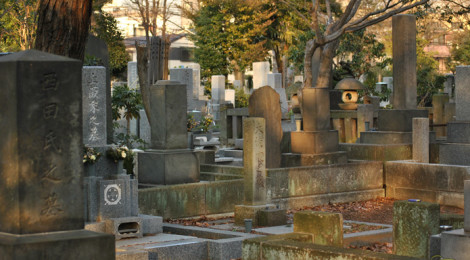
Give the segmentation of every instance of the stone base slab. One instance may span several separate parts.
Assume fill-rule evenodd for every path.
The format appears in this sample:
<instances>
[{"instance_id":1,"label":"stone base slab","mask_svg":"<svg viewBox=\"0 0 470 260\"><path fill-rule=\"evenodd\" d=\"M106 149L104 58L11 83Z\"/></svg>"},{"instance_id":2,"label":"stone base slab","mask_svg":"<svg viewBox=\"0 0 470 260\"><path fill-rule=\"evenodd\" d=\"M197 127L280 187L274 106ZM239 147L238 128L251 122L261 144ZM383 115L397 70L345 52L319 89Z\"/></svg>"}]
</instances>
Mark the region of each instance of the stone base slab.
<instances>
[{"instance_id":1,"label":"stone base slab","mask_svg":"<svg viewBox=\"0 0 470 260\"><path fill-rule=\"evenodd\" d=\"M470 121L455 121L451 122L447 122L447 142L450 143L463 143L470 144Z\"/></svg>"},{"instance_id":2,"label":"stone base slab","mask_svg":"<svg viewBox=\"0 0 470 260\"><path fill-rule=\"evenodd\" d=\"M447 143L439 145L439 163L444 164L460 165L464 165L469 166L470 164L470 144L466 144L464 143L460 144L456 143Z\"/></svg>"},{"instance_id":3,"label":"stone base slab","mask_svg":"<svg viewBox=\"0 0 470 260\"><path fill-rule=\"evenodd\" d=\"M253 227L257 227L259 224L258 225L259 217L259 213L261 210L274 209L277 207L273 204L266 204L264 205L257 205L253 206L249 205L237 205L236 204L234 213L235 225L243 226L244 224L244 220L247 219L252 219L252 223Z\"/></svg>"},{"instance_id":4,"label":"stone base slab","mask_svg":"<svg viewBox=\"0 0 470 260\"><path fill-rule=\"evenodd\" d=\"M470 255L470 233L466 233L463 229L460 229L441 233L441 256L445 259L467 259Z\"/></svg>"},{"instance_id":5,"label":"stone base slab","mask_svg":"<svg viewBox=\"0 0 470 260\"><path fill-rule=\"evenodd\" d=\"M265 210L261 210L258 214L258 225L260 226L264 226L268 227L273 226L277 226L286 225L287 221L286 210L284 209L267 209L269 210L263 209Z\"/></svg>"},{"instance_id":6,"label":"stone base slab","mask_svg":"<svg viewBox=\"0 0 470 260\"><path fill-rule=\"evenodd\" d=\"M66 231L45 233L41 233L25 235L17 235L6 233L0 233L0 258L5 259L50 260L60 260L64 259L73 260L91 259L110 260L115 260L115 240L112 235L83 230L76 230L72 231Z\"/></svg>"},{"instance_id":7,"label":"stone base slab","mask_svg":"<svg viewBox=\"0 0 470 260\"><path fill-rule=\"evenodd\" d=\"M361 160L386 161L407 160L412 159L412 144L345 144L343 143L339 145L340 150L348 152L348 159Z\"/></svg>"},{"instance_id":8,"label":"stone base slab","mask_svg":"<svg viewBox=\"0 0 470 260\"><path fill-rule=\"evenodd\" d=\"M199 161L195 152L188 149L183 149L181 150L148 150L137 154L138 168L138 175L139 183L152 184L160 184L167 185L172 184L193 183L199 181Z\"/></svg>"},{"instance_id":9,"label":"stone base slab","mask_svg":"<svg viewBox=\"0 0 470 260\"><path fill-rule=\"evenodd\" d=\"M331 130L329 131L307 131L291 132L291 149L292 153L309 154L318 154L334 152L338 151L339 138L337 130Z\"/></svg>"},{"instance_id":10,"label":"stone base slab","mask_svg":"<svg viewBox=\"0 0 470 260\"><path fill-rule=\"evenodd\" d=\"M428 118L428 111L423 109L424 110L416 109L405 109L401 110L395 109L381 109L378 113L378 130L381 131L409 132L412 132L412 119L416 117L421 117Z\"/></svg>"},{"instance_id":11,"label":"stone base slab","mask_svg":"<svg viewBox=\"0 0 470 260\"><path fill-rule=\"evenodd\" d=\"M337 152L318 154L305 154L283 153L281 159L282 159L281 163L282 167L290 167L307 166L320 165L339 164L343 164L348 162L347 153L342 151Z\"/></svg>"}]
</instances>

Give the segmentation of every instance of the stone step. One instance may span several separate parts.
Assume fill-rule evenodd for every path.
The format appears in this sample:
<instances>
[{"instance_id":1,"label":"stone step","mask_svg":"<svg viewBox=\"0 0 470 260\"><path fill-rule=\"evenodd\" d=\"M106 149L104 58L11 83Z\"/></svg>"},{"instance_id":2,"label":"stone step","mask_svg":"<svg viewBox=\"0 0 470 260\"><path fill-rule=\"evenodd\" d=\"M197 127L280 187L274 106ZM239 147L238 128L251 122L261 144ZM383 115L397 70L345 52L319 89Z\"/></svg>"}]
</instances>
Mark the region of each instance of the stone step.
<instances>
[{"instance_id":1,"label":"stone step","mask_svg":"<svg viewBox=\"0 0 470 260\"><path fill-rule=\"evenodd\" d=\"M205 172L201 172L200 175L200 180L205 181L213 181L230 180L239 179L243 177L237 174L231 174L217 173Z\"/></svg>"},{"instance_id":2,"label":"stone step","mask_svg":"<svg viewBox=\"0 0 470 260\"><path fill-rule=\"evenodd\" d=\"M234 166L228 165L205 164L201 164L200 167L200 172L222 173L244 176L243 175L243 167Z\"/></svg>"},{"instance_id":3,"label":"stone step","mask_svg":"<svg viewBox=\"0 0 470 260\"><path fill-rule=\"evenodd\" d=\"M243 150L236 150L232 149L230 150L224 150L224 156L226 157L243 158Z\"/></svg>"}]
</instances>

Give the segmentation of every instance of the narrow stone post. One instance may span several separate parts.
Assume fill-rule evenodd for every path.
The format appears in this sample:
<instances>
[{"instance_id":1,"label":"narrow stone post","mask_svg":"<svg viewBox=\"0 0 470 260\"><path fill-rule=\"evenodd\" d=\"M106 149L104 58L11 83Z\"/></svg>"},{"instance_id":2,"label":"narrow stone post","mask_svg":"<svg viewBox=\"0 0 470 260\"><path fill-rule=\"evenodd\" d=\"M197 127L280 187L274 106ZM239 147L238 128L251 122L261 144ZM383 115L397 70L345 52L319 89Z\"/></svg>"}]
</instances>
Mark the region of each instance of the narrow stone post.
<instances>
[{"instance_id":1,"label":"narrow stone post","mask_svg":"<svg viewBox=\"0 0 470 260\"><path fill-rule=\"evenodd\" d=\"M456 66L455 87L455 92L456 114L456 121L470 121L470 91L469 85L470 87L470 66Z\"/></svg>"},{"instance_id":2,"label":"narrow stone post","mask_svg":"<svg viewBox=\"0 0 470 260\"><path fill-rule=\"evenodd\" d=\"M423 163L429 163L429 118L413 118L413 126L412 139L413 145L412 149L413 153L413 160Z\"/></svg>"},{"instance_id":3,"label":"narrow stone post","mask_svg":"<svg viewBox=\"0 0 470 260\"><path fill-rule=\"evenodd\" d=\"M393 16L392 21L393 58L393 98L392 102L394 109L416 109L417 105L417 89L416 66L416 62L417 58L416 53L416 20L415 15L403 14Z\"/></svg>"}]
</instances>

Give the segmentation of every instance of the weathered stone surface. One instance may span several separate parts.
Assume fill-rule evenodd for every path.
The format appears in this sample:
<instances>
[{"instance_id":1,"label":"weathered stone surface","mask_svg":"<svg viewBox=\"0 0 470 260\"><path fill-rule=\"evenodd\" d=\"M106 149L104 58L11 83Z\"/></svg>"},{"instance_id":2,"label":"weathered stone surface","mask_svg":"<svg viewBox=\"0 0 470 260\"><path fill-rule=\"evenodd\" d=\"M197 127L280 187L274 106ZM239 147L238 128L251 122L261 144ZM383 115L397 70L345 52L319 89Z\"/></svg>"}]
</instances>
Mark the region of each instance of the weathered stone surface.
<instances>
[{"instance_id":1,"label":"weathered stone surface","mask_svg":"<svg viewBox=\"0 0 470 260\"><path fill-rule=\"evenodd\" d=\"M258 89L253 92L249 99L249 117L257 117L264 118L266 130L265 129L266 167L269 168L276 168L280 167L281 159L281 146L280 148L283 133L281 124L282 116L279 104L279 96L269 85Z\"/></svg>"},{"instance_id":2,"label":"weathered stone surface","mask_svg":"<svg viewBox=\"0 0 470 260\"><path fill-rule=\"evenodd\" d=\"M338 151L338 131L334 130L327 131L299 131L290 133L291 137L291 149L293 153L310 154L314 154L329 153Z\"/></svg>"},{"instance_id":3,"label":"weathered stone surface","mask_svg":"<svg viewBox=\"0 0 470 260\"><path fill-rule=\"evenodd\" d=\"M267 76L270 70L270 66L269 62L265 61L261 62L254 62L253 65L253 90L255 90L262 87L267 85Z\"/></svg>"},{"instance_id":4,"label":"weathered stone surface","mask_svg":"<svg viewBox=\"0 0 470 260\"><path fill-rule=\"evenodd\" d=\"M357 110L357 135L359 139L362 133L362 132L370 130L370 129L374 128L374 108L372 104L359 104ZM366 124L368 124L369 129L366 129Z\"/></svg>"},{"instance_id":5,"label":"weathered stone surface","mask_svg":"<svg viewBox=\"0 0 470 260\"><path fill-rule=\"evenodd\" d=\"M449 95L445 93L443 94L437 94L433 95L432 99L433 115L433 124L436 125L440 125L445 124L447 123L445 115L445 106L449 101ZM441 137L447 136L446 135L446 127L444 126L434 126L433 129L436 133L436 136Z\"/></svg>"},{"instance_id":6,"label":"weathered stone surface","mask_svg":"<svg viewBox=\"0 0 470 260\"><path fill-rule=\"evenodd\" d=\"M470 234L462 229L458 229L456 230L442 232L441 237L441 254L444 259L467 259L470 253Z\"/></svg>"},{"instance_id":7,"label":"weathered stone surface","mask_svg":"<svg viewBox=\"0 0 470 260\"><path fill-rule=\"evenodd\" d=\"M470 66L456 66L455 86L455 90L456 116L456 121L470 121L470 93L469 89L470 83Z\"/></svg>"},{"instance_id":8,"label":"weathered stone surface","mask_svg":"<svg viewBox=\"0 0 470 260\"><path fill-rule=\"evenodd\" d=\"M139 238L143 237L142 223L142 219L138 217L123 217L119 218L114 218L106 219L105 222L106 233L114 234L116 241L124 238Z\"/></svg>"},{"instance_id":9,"label":"weathered stone surface","mask_svg":"<svg viewBox=\"0 0 470 260\"><path fill-rule=\"evenodd\" d=\"M303 122L303 131L325 131L330 130L330 111L329 96L329 92L327 88L302 88L302 99L301 103Z\"/></svg>"},{"instance_id":10,"label":"weathered stone surface","mask_svg":"<svg viewBox=\"0 0 470 260\"><path fill-rule=\"evenodd\" d=\"M212 100L213 104L223 104L225 101L225 76L221 75L216 75L211 77L211 85L212 89L211 90L212 95Z\"/></svg>"},{"instance_id":11,"label":"weathered stone surface","mask_svg":"<svg viewBox=\"0 0 470 260\"><path fill-rule=\"evenodd\" d=\"M251 219L252 221L252 226L254 227L258 227L259 225L259 216L261 211L264 210L274 209L277 207L273 204L266 204L262 205L236 205L234 211L234 219L235 225L244 226L244 220L247 219Z\"/></svg>"},{"instance_id":12,"label":"weathered stone surface","mask_svg":"<svg viewBox=\"0 0 470 260\"><path fill-rule=\"evenodd\" d=\"M153 85L150 90L150 103L151 111L149 120L151 127L151 148L156 149L183 149L188 148L187 133L187 121L186 116L187 100L181 97L186 97L186 89L185 85L174 81L164 81L162 80Z\"/></svg>"},{"instance_id":13,"label":"weathered stone surface","mask_svg":"<svg viewBox=\"0 0 470 260\"><path fill-rule=\"evenodd\" d=\"M101 66L87 66L82 68L82 100L83 122L83 141L86 146L104 146L107 142L106 106L107 101L106 94L106 68Z\"/></svg>"},{"instance_id":14,"label":"weathered stone surface","mask_svg":"<svg viewBox=\"0 0 470 260\"><path fill-rule=\"evenodd\" d=\"M280 73L268 73L267 76L267 85L271 87L279 94L282 114L284 114L288 112L288 106L286 93L285 88L282 87L282 74Z\"/></svg>"},{"instance_id":15,"label":"weathered stone surface","mask_svg":"<svg viewBox=\"0 0 470 260\"><path fill-rule=\"evenodd\" d=\"M177 81L186 86L186 90L187 108L188 111L197 110L195 105L194 104L193 99L195 99L193 96L193 86L194 84L193 79L194 81L193 74L193 69L189 68L177 68L173 69L170 69L170 77L171 81ZM182 97L181 95L180 98Z\"/></svg>"},{"instance_id":16,"label":"weathered stone surface","mask_svg":"<svg viewBox=\"0 0 470 260\"><path fill-rule=\"evenodd\" d=\"M447 139L447 143L461 143L470 144L470 121L456 121L452 122L448 122L447 125L447 132L448 134Z\"/></svg>"},{"instance_id":17,"label":"weathered stone surface","mask_svg":"<svg viewBox=\"0 0 470 260\"><path fill-rule=\"evenodd\" d=\"M416 117L421 117L428 118L428 111L423 109L408 110L390 109L381 109L378 113L378 130L381 131L412 132L412 119Z\"/></svg>"},{"instance_id":18,"label":"weathered stone surface","mask_svg":"<svg viewBox=\"0 0 470 260\"><path fill-rule=\"evenodd\" d=\"M468 232L470 231L470 180L465 180L464 183L464 229L467 233Z\"/></svg>"},{"instance_id":19,"label":"weathered stone surface","mask_svg":"<svg viewBox=\"0 0 470 260\"><path fill-rule=\"evenodd\" d=\"M339 150L348 152L348 159L363 160L387 161L402 160L412 159L412 144L343 144L345 143L339 145Z\"/></svg>"},{"instance_id":20,"label":"weathered stone surface","mask_svg":"<svg viewBox=\"0 0 470 260\"><path fill-rule=\"evenodd\" d=\"M424 163L429 163L429 118L413 118L413 150L412 148L413 154L413 160Z\"/></svg>"},{"instance_id":21,"label":"weathered stone surface","mask_svg":"<svg viewBox=\"0 0 470 260\"><path fill-rule=\"evenodd\" d=\"M258 225L261 226L278 226L285 225L287 221L286 210L284 209L264 209L259 212L258 219Z\"/></svg>"},{"instance_id":22,"label":"weathered stone surface","mask_svg":"<svg viewBox=\"0 0 470 260\"><path fill-rule=\"evenodd\" d=\"M466 143L443 143L445 144L440 144L439 149L439 162L443 164L463 165L470 166L470 159L468 155L470 154L470 144Z\"/></svg>"},{"instance_id":23,"label":"weathered stone surface","mask_svg":"<svg viewBox=\"0 0 470 260\"><path fill-rule=\"evenodd\" d=\"M419 202L397 201L394 203L393 234L393 252L398 255L409 256L429 259L428 245L430 236L439 233L439 217L440 209L439 204L435 204L426 202Z\"/></svg>"},{"instance_id":24,"label":"weathered stone surface","mask_svg":"<svg viewBox=\"0 0 470 260\"><path fill-rule=\"evenodd\" d=\"M412 132L401 132L381 131L370 131L366 132L363 132L360 139L360 143L365 144L412 144L413 137Z\"/></svg>"},{"instance_id":25,"label":"weathered stone surface","mask_svg":"<svg viewBox=\"0 0 470 260\"><path fill-rule=\"evenodd\" d=\"M152 36L150 40L149 49L149 64L148 73L149 75L148 84L151 85L155 84L158 80L163 80L164 63L164 59L165 41L162 41L161 37L157 36Z\"/></svg>"},{"instance_id":26,"label":"weathered stone surface","mask_svg":"<svg viewBox=\"0 0 470 260\"><path fill-rule=\"evenodd\" d=\"M128 62L127 71L127 82L129 89L138 89L139 87L139 82L137 70L137 62L130 61L132 62Z\"/></svg>"},{"instance_id":27,"label":"weathered stone surface","mask_svg":"<svg viewBox=\"0 0 470 260\"><path fill-rule=\"evenodd\" d=\"M281 167L294 167L305 166L324 165L339 164L343 164L348 162L348 157L346 152L342 151L337 151L337 152L317 154L308 154L286 153L282 153L282 158Z\"/></svg>"},{"instance_id":28,"label":"weathered stone surface","mask_svg":"<svg viewBox=\"0 0 470 260\"><path fill-rule=\"evenodd\" d=\"M394 109L416 109L417 105L417 89L416 66L416 62L417 58L416 53L416 19L414 15L404 14L400 14L392 17L392 29L393 51L393 98L392 102Z\"/></svg>"},{"instance_id":29,"label":"weathered stone surface","mask_svg":"<svg viewBox=\"0 0 470 260\"><path fill-rule=\"evenodd\" d=\"M188 149L182 149L180 150L146 150L145 152L137 154L139 183L154 184L161 184L166 185L173 184L199 182L199 162L196 153Z\"/></svg>"},{"instance_id":30,"label":"weathered stone surface","mask_svg":"<svg viewBox=\"0 0 470 260\"><path fill-rule=\"evenodd\" d=\"M106 106L105 104L106 109L106 113L107 143L113 143L113 122L111 104L111 82L109 58L109 54L106 42L102 39L90 34L88 38L85 50L86 55L91 55L101 60L102 65L106 67Z\"/></svg>"},{"instance_id":31,"label":"weathered stone surface","mask_svg":"<svg viewBox=\"0 0 470 260\"><path fill-rule=\"evenodd\" d=\"M0 199L0 232L16 234L26 234L56 231L76 230L84 228L83 165L81 155L83 151L81 97L81 61L71 59L34 50L30 50L8 55L0 58L0 78L3 83L0 99L0 174L2 195Z\"/></svg>"},{"instance_id":32,"label":"weathered stone surface","mask_svg":"<svg viewBox=\"0 0 470 260\"><path fill-rule=\"evenodd\" d=\"M341 214L337 213L322 212L306 211L296 212L294 215L294 232L302 233L306 233L313 234L314 238L314 243L320 245L326 245L339 247L343 248L343 218Z\"/></svg>"},{"instance_id":33,"label":"weathered stone surface","mask_svg":"<svg viewBox=\"0 0 470 260\"><path fill-rule=\"evenodd\" d=\"M0 234L0 255L5 259L57 260L66 259L74 260L91 259L115 260L115 240L113 236L108 234L99 233L83 230L72 230L74 231L56 232L51 232L27 235L15 235L3 233Z\"/></svg>"},{"instance_id":34,"label":"weathered stone surface","mask_svg":"<svg viewBox=\"0 0 470 260\"><path fill-rule=\"evenodd\" d=\"M243 123L244 131L244 179L245 183L244 188L244 205L262 205L266 204L266 149L266 126L264 118L253 118L246 118Z\"/></svg>"}]
</instances>

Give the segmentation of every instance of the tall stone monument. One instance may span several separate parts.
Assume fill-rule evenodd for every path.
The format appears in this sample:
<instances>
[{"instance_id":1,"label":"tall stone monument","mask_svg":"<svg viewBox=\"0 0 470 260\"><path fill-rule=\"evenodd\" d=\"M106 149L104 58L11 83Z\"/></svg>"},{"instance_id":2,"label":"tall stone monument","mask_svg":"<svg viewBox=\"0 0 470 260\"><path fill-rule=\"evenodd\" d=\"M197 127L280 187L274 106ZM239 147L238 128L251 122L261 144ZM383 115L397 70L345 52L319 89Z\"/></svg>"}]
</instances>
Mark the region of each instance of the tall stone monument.
<instances>
[{"instance_id":1,"label":"tall stone monument","mask_svg":"<svg viewBox=\"0 0 470 260\"><path fill-rule=\"evenodd\" d=\"M445 144L441 144L439 151L440 162L447 164L466 165L470 165L470 104L470 93L469 89L470 81L470 66L456 66L455 87L455 121L449 122L447 124L447 140Z\"/></svg>"},{"instance_id":2,"label":"tall stone monument","mask_svg":"<svg viewBox=\"0 0 470 260\"><path fill-rule=\"evenodd\" d=\"M189 112L194 110L201 111L205 111L205 101L199 99L199 86L195 86L195 83L199 83L199 81L195 82L194 72L192 68L177 68L173 69L170 69L170 77L172 81L178 81L186 85L186 89L187 107Z\"/></svg>"},{"instance_id":3,"label":"tall stone monument","mask_svg":"<svg viewBox=\"0 0 470 260\"><path fill-rule=\"evenodd\" d=\"M275 205L267 204L267 185L266 180L267 176L266 167L266 154L267 150L266 143L266 124L264 118L250 117L243 120L244 152L244 205L235 205L235 224L242 225L245 219L252 219L254 227L258 225L258 219L260 211L269 208L275 208Z\"/></svg>"},{"instance_id":4,"label":"tall stone monument","mask_svg":"<svg viewBox=\"0 0 470 260\"><path fill-rule=\"evenodd\" d=\"M128 62L127 71L127 82L129 89L137 89L139 84L139 82L137 70L137 62Z\"/></svg>"},{"instance_id":5,"label":"tall stone monument","mask_svg":"<svg viewBox=\"0 0 470 260\"><path fill-rule=\"evenodd\" d=\"M83 141L86 146L105 146L107 142L106 123L106 108L102 105L107 103L106 94L106 68L101 66L85 66L82 71L82 92L83 130Z\"/></svg>"},{"instance_id":6,"label":"tall stone monument","mask_svg":"<svg viewBox=\"0 0 470 260\"><path fill-rule=\"evenodd\" d=\"M270 70L270 67L269 62L265 61L261 62L254 62L253 65L253 90L254 90L267 85L267 76Z\"/></svg>"},{"instance_id":7,"label":"tall stone monument","mask_svg":"<svg viewBox=\"0 0 470 260\"><path fill-rule=\"evenodd\" d=\"M211 77L211 94L212 98L211 103L211 109L215 120L220 120L220 114L221 108L225 103L225 76L221 75L215 75Z\"/></svg>"},{"instance_id":8,"label":"tall stone monument","mask_svg":"<svg viewBox=\"0 0 470 260\"><path fill-rule=\"evenodd\" d=\"M0 153L0 176L2 180L0 187L3 193L0 213L0 255L6 259L115 259L115 245L113 236L84 230L83 175L82 152L83 148L81 98L81 73L82 65L80 61L33 50L27 50L0 58L0 68L3 93L0 97Z\"/></svg>"},{"instance_id":9,"label":"tall stone monument","mask_svg":"<svg viewBox=\"0 0 470 260\"><path fill-rule=\"evenodd\" d=\"M280 107L279 96L275 90L267 85L254 91L249 99L249 106L248 108L250 117L260 117L265 119L265 125L266 129L265 136L266 144L265 142L266 150L266 168L279 168L281 165L281 142L283 134L281 124L282 116Z\"/></svg>"},{"instance_id":10,"label":"tall stone monument","mask_svg":"<svg viewBox=\"0 0 470 260\"><path fill-rule=\"evenodd\" d=\"M149 65L149 69L148 73L149 75L148 84L152 85L158 81L163 79L164 63L164 59L165 41L162 41L161 37L153 36L150 40L150 46Z\"/></svg>"},{"instance_id":11,"label":"tall stone monument","mask_svg":"<svg viewBox=\"0 0 470 260\"><path fill-rule=\"evenodd\" d=\"M188 148L187 128L186 116L187 110L186 99L181 97L186 97L186 86L176 81L165 81L161 80L151 87L150 92L150 103L151 111L149 120L151 128L151 138L150 149L137 155L139 183L152 184L173 184L199 182L199 163L196 155L194 151Z\"/></svg>"}]
</instances>

